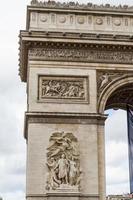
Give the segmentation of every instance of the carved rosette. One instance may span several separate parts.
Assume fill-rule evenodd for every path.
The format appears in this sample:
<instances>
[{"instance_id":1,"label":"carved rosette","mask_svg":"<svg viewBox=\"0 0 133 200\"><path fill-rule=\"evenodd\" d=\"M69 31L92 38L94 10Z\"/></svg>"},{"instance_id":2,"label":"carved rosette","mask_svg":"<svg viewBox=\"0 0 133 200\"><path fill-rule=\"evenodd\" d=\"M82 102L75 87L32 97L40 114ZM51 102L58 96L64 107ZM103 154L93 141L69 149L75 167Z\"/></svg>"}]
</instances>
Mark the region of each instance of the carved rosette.
<instances>
[{"instance_id":1,"label":"carved rosette","mask_svg":"<svg viewBox=\"0 0 133 200\"><path fill-rule=\"evenodd\" d=\"M46 164L48 169L46 186L46 190L50 191L52 190L61 191L65 190L66 191L74 190L74 191L78 192L80 184L81 176L80 164L79 153L78 139L71 133L57 132L56 132L51 135L49 142L49 145L47 149L47 162Z\"/></svg>"}]
</instances>

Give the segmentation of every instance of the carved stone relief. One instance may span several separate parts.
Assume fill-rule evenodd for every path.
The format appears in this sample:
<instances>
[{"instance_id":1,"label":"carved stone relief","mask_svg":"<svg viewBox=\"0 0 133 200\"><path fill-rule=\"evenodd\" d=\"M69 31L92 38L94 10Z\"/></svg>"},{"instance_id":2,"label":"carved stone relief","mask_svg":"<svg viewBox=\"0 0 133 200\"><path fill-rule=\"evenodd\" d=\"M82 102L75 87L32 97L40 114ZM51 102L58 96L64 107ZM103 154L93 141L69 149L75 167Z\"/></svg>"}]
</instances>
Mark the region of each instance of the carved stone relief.
<instances>
[{"instance_id":1,"label":"carved stone relief","mask_svg":"<svg viewBox=\"0 0 133 200\"><path fill-rule=\"evenodd\" d=\"M77 22L80 24L84 24L85 20L84 16L81 16L77 18Z\"/></svg>"},{"instance_id":2,"label":"carved stone relief","mask_svg":"<svg viewBox=\"0 0 133 200\"><path fill-rule=\"evenodd\" d=\"M59 22L61 23L65 23L66 21L66 16L63 16L63 15L59 17Z\"/></svg>"},{"instance_id":3,"label":"carved stone relief","mask_svg":"<svg viewBox=\"0 0 133 200\"><path fill-rule=\"evenodd\" d=\"M114 25L116 26L120 26L121 24L121 19L120 18L116 18L115 20L114 18Z\"/></svg>"},{"instance_id":4,"label":"carved stone relief","mask_svg":"<svg viewBox=\"0 0 133 200\"><path fill-rule=\"evenodd\" d=\"M39 100L45 101L46 100L60 100L58 101L62 100L81 101L85 102L88 100L87 89L87 79L86 77L82 78L78 77L64 77L60 76L58 77L54 76L50 77L46 76L39 76Z\"/></svg>"},{"instance_id":5,"label":"carved stone relief","mask_svg":"<svg viewBox=\"0 0 133 200\"><path fill-rule=\"evenodd\" d=\"M41 15L40 16L40 21L44 23L47 22L48 18L48 16L43 14Z\"/></svg>"},{"instance_id":6,"label":"carved stone relief","mask_svg":"<svg viewBox=\"0 0 133 200\"><path fill-rule=\"evenodd\" d=\"M50 191L51 190L60 190L58 191L67 190L65 191L73 190L78 192L80 184L81 178L81 174L79 153L79 147L77 138L71 133L57 132L56 132L51 135L49 142L49 145L47 149L47 166L48 170L46 186L46 190Z\"/></svg>"},{"instance_id":7,"label":"carved stone relief","mask_svg":"<svg viewBox=\"0 0 133 200\"><path fill-rule=\"evenodd\" d=\"M97 84L98 92L98 96L100 96L100 94L104 89L104 88L112 82L113 82L119 79L119 78L123 78L129 74L123 72L119 72L107 71L108 72L103 71L99 71L97 74Z\"/></svg>"},{"instance_id":8,"label":"carved stone relief","mask_svg":"<svg viewBox=\"0 0 133 200\"><path fill-rule=\"evenodd\" d=\"M133 29L132 24L133 17L123 17L117 16L119 17L109 15L109 16L95 15L89 15L91 14L86 15L82 14L83 15L74 14L73 12L73 20L71 20L72 16L72 15L67 13L65 14L54 14L56 19L57 19L56 22L55 22L51 20L47 20L52 18L53 14L52 12L50 13L44 14L40 13L36 13L35 11L30 13L32 14L30 15L36 14L36 23L33 22L35 21L32 17L31 20L31 27L29 28L35 28L35 27L40 29L40 28L45 30L50 31L51 27L53 31L53 25L57 24L59 26L58 28L70 30L80 29L81 32L83 32L83 30L99 30L100 28L103 32L103 25L107 26L106 27L106 31L116 31L123 32L129 32L131 33ZM46 22L49 22L49 26L48 27ZM92 24L92 26L89 25ZM63 23L63 28L62 26ZM60 26L61 24L61 28ZM95 29L94 28L95 25Z\"/></svg>"},{"instance_id":9,"label":"carved stone relief","mask_svg":"<svg viewBox=\"0 0 133 200\"><path fill-rule=\"evenodd\" d=\"M133 63L133 55L132 51L119 51L118 49L116 50L114 49L113 51L109 50L104 50L99 48L99 50L95 49L87 48L69 48L53 48L47 47L49 48L33 48L29 50L29 59L33 59L50 60L76 61L89 62L101 62L120 63Z\"/></svg>"},{"instance_id":10,"label":"carved stone relief","mask_svg":"<svg viewBox=\"0 0 133 200\"><path fill-rule=\"evenodd\" d=\"M101 25L103 24L103 19L101 18L96 18L96 24Z\"/></svg>"}]
</instances>

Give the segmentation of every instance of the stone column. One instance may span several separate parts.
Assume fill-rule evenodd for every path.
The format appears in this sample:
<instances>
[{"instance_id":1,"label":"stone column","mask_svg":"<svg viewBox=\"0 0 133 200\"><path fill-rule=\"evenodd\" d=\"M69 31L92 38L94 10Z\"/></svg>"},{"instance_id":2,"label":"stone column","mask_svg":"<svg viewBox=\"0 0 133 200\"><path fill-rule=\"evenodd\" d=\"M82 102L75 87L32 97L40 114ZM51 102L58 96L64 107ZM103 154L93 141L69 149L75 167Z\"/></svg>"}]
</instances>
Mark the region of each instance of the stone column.
<instances>
[{"instance_id":1,"label":"stone column","mask_svg":"<svg viewBox=\"0 0 133 200\"><path fill-rule=\"evenodd\" d=\"M62 199L68 200L68 198L72 200L85 200L83 199L92 200L99 200L99 189L98 166L98 155L97 122L99 117L98 115L76 114L57 114L59 115L32 113L26 113L26 123L27 131L26 135L28 142L28 148L27 171L27 199L30 200L57 200ZM62 185L55 190L47 190L47 175L50 172L47 167L48 157L47 158L48 152L47 147L49 147L51 136L53 137L55 134L60 135L62 134L62 131L69 136L69 135L74 136L72 140L73 141L77 138L79 145L80 168L82 173L81 176L80 189L78 190L74 185L73 187Z\"/></svg>"},{"instance_id":2,"label":"stone column","mask_svg":"<svg viewBox=\"0 0 133 200\"><path fill-rule=\"evenodd\" d=\"M98 199L103 200L107 199L106 198L106 185L105 170L105 141L104 126L104 122L103 120L103 124L99 124L97 128L98 128L98 132L97 130L98 136L97 135L98 139L98 168L99 184L99 192L100 198Z\"/></svg>"}]
</instances>

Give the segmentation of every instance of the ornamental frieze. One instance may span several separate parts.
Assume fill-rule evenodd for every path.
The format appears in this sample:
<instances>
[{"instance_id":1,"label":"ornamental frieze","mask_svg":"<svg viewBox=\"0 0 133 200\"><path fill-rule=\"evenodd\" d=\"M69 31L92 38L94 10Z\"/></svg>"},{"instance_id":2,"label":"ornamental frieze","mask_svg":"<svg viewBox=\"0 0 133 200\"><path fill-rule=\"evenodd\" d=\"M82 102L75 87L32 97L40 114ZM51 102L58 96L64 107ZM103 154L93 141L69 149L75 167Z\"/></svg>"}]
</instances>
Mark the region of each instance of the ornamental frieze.
<instances>
[{"instance_id":1,"label":"ornamental frieze","mask_svg":"<svg viewBox=\"0 0 133 200\"><path fill-rule=\"evenodd\" d=\"M88 102L88 78L86 77L75 77L51 76L53 77L45 76L39 76L39 97L38 97L40 101L50 101L61 102L62 100L70 103L74 101L75 102Z\"/></svg>"},{"instance_id":2,"label":"ornamental frieze","mask_svg":"<svg viewBox=\"0 0 133 200\"><path fill-rule=\"evenodd\" d=\"M83 33L87 31L93 31L97 30L98 32L104 30L104 27L106 27L106 31L110 33L115 32L119 33L124 31L124 32L128 34L132 34L133 26L133 17L122 16L111 16L106 15L104 16L101 14L92 13L88 14L84 13L80 14L75 13L71 14L67 12L62 14L49 12L41 13L33 11L30 16L30 25L29 25L31 30L35 30L37 29L45 31L51 31L57 27L55 26L58 26L58 30L60 30L60 32L67 30L73 32L78 32L74 30L78 30Z\"/></svg>"},{"instance_id":3,"label":"ornamental frieze","mask_svg":"<svg viewBox=\"0 0 133 200\"><path fill-rule=\"evenodd\" d=\"M53 48L47 47L49 48L31 48L29 51L29 59L33 60L36 59L45 60L49 60L58 61L56 60L63 61L75 61L89 62L93 62L119 63L133 63L133 53L130 51L123 51L113 50L113 51L98 49L100 50L92 49L80 49L76 48L71 49L67 48L62 49L60 48Z\"/></svg>"}]
</instances>

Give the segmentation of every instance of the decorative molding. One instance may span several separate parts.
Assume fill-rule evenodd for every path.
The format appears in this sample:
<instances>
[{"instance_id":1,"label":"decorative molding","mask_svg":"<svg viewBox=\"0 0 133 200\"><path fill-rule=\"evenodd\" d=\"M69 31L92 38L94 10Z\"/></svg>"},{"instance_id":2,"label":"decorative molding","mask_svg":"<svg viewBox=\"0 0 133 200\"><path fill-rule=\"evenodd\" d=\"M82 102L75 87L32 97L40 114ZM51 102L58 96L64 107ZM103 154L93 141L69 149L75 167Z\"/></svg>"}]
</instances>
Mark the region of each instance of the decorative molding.
<instances>
[{"instance_id":1,"label":"decorative molding","mask_svg":"<svg viewBox=\"0 0 133 200\"><path fill-rule=\"evenodd\" d=\"M70 61L74 62L75 61L80 62L80 61L84 62L88 62L113 63L128 63L132 64L133 62L133 54L132 52L124 51L123 52L119 50L114 49L113 51L101 49L100 47L99 50L97 45L97 49L85 48L87 49L82 48L67 48L67 47L63 49L64 48L52 48L52 45L51 48L31 48L29 51L29 59L34 59L49 60L53 60L58 61L56 60L65 61ZM80 47L80 45L78 46Z\"/></svg>"},{"instance_id":2,"label":"decorative molding","mask_svg":"<svg viewBox=\"0 0 133 200\"><path fill-rule=\"evenodd\" d=\"M35 198L39 198L39 200L40 200L41 196L42 198L46 197L44 198L50 197L54 197L52 196L57 197L80 197L84 199L88 198L87 199L87 200L90 199L98 200L99 196L98 194L89 194L75 193L57 193L51 192L53 193L39 194L30 194L26 195L27 199L29 197Z\"/></svg>"},{"instance_id":3,"label":"decorative molding","mask_svg":"<svg viewBox=\"0 0 133 200\"><path fill-rule=\"evenodd\" d=\"M96 24L101 25L103 24L103 19L99 17L97 18L96 19Z\"/></svg>"},{"instance_id":4,"label":"decorative molding","mask_svg":"<svg viewBox=\"0 0 133 200\"><path fill-rule=\"evenodd\" d=\"M90 114L86 113L52 113L38 112L40 113L30 112L32 113L27 112L26 114L25 112L25 121L24 136L27 140L28 136L28 124L31 123L45 123L52 124L50 123L59 124L91 124L95 124L103 126L105 121L107 117L106 115L98 114L94 113Z\"/></svg>"},{"instance_id":5,"label":"decorative molding","mask_svg":"<svg viewBox=\"0 0 133 200\"><path fill-rule=\"evenodd\" d=\"M79 39L85 39L96 40L97 38L97 36L99 36L98 38L102 39L100 40L102 41L106 40L118 42L126 41L127 42L132 41L133 37L132 38L133 34L128 34L130 33L124 34L124 35L119 32L120 33L115 34L115 40L114 38L114 34L113 32L109 34L102 32L99 33L97 30L97 33L89 32L83 32L81 35L81 32L65 32L65 38L62 31L56 32L56 30L54 31L43 31L41 30L37 32L32 30L29 31L31 32L24 32L22 30L21 35L23 37L28 37L28 38L25 42L27 42L27 46L32 40L33 44L34 42L38 43L43 43L43 40L40 42L40 40L38 40L38 36L39 38L42 37L46 38L48 37L49 39L55 37L57 40L57 38L70 39L74 39L72 38ZM35 38L35 40L29 39L29 38L31 36ZM129 44L124 44L126 45L121 46L121 48L126 46ZM93 45L97 45L96 44L98 45L97 41L95 44L93 42ZM89 23L91 23L91 19L88 19ZM105 43L109 46L111 45L109 43ZM74 45L71 43L69 43L69 45ZM54 14L53 16L53 22L54 20ZM81 44L79 40L80 46ZM70 17L73 18L73 16ZM87 42L86 45L88 45ZM64 41L65 43L65 40ZM120 49L120 46L119 47Z\"/></svg>"},{"instance_id":6,"label":"decorative molding","mask_svg":"<svg viewBox=\"0 0 133 200\"><path fill-rule=\"evenodd\" d=\"M98 35L102 43L101 44L95 43L96 44L89 42L91 43L68 43L64 41L64 42L48 42L41 41L41 42L36 39L33 41L28 40L30 36L28 32L23 32L23 33L20 37L20 41L19 64L20 66L19 70L19 74L20 76L22 81L26 81L27 77L27 67L28 59L31 60L48 60L52 61L81 62L87 62L108 63L133 64L133 46L125 43L125 45L117 44L108 44L103 43L103 40L107 39L109 37L108 35L104 35L102 34ZM47 34L49 38L52 38L56 34L63 38L64 37L62 33L42 33L41 32L36 34L35 37L47 37ZM66 33L64 38L75 38L79 39L80 35L75 33L75 34ZM91 37L87 39L93 39L97 37L96 34L84 34L86 33L82 34L82 38L85 39L88 37ZM121 40L125 41L129 40L129 36L124 36L118 35L120 36L116 36L116 40ZM34 31L33 34L31 31L31 35L34 36ZM23 41L23 37L28 39L24 40ZM110 36L111 37L113 38L113 36Z\"/></svg>"},{"instance_id":7,"label":"decorative molding","mask_svg":"<svg viewBox=\"0 0 133 200\"><path fill-rule=\"evenodd\" d=\"M47 149L47 162L46 164L48 168L47 180L46 185L46 190L50 191L55 190L57 191L55 192L79 192L80 186L81 176L82 172L80 168L80 160L79 155L80 157L79 147L77 138L72 133L56 132L51 135L49 142L49 145Z\"/></svg>"},{"instance_id":8,"label":"decorative molding","mask_svg":"<svg viewBox=\"0 0 133 200\"><path fill-rule=\"evenodd\" d=\"M40 75L39 78L38 83L39 81L39 93L38 97L39 101L45 102L43 101L52 102L69 103L75 102L83 103L87 103L88 101L88 78L86 77L78 77L56 76L50 76ZM63 99L63 102L62 101Z\"/></svg>"},{"instance_id":9,"label":"decorative molding","mask_svg":"<svg viewBox=\"0 0 133 200\"><path fill-rule=\"evenodd\" d=\"M44 1L32 0L31 3L32 6L43 7L57 8L61 8L78 9L83 9L88 10L86 9L99 10L105 9L108 10L116 10L129 11L133 11L133 6L130 7L127 5L112 6L109 4L102 5L98 5L90 3L85 4L81 4L77 2L65 2L61 3L63 2L49 1Z\"/></svg>"},{"instance_id":10,"label":"decorative molding","mask_svg":"<svg viewBox=\"0 0 133 200\"><path fill-rule=\"evenodd\" d=\"M41 117L37 118L33 117L34 118L29 118L28 121L28 123L44 123L48 124L46 123L51 124L51 123L54 124L52 123L61 124L65 124L63 123L68 124L91 124L102 125L104 124L104 120L103 119L89 118L91 119L77 118L72 117L66 118L68 117L64 118L55 117L51 118L53 117L49 118L45 118Z\"/></svg>"},{"instance_id":11,"label":"decorative molding","mask_svg":"<svg viewBox=\"0 0 133 200\"><path fill-rule=\"evenodd\" d=\"M126 35L124 34L132 35L133 27L133 16L115 15L105 15L97 13L76 13L71 13L65 10L63 14L58 12L47 12L45 11L44 13L33 10L31 11L30 9L29 18L30 16L30 21L28 21L28 29L35 31L54 31L54 30L58 32L62 31L65 32L79 32L83 33L88 32L100 32L104 33L105 31L111 34L113 34L111 33ZM58 26L58 31L57 29Z\"/></svg>"},{"instance_id":12,"label":"decorative molding","mask_svg":"<svg viewBox=\"0 0 133 200\"><path fill-rule=\"evenodd\" d=\"M119 26L121 25L121 18L117 18L115 19L114 17L114 25Z\"/></svg>"}]
</instances>

